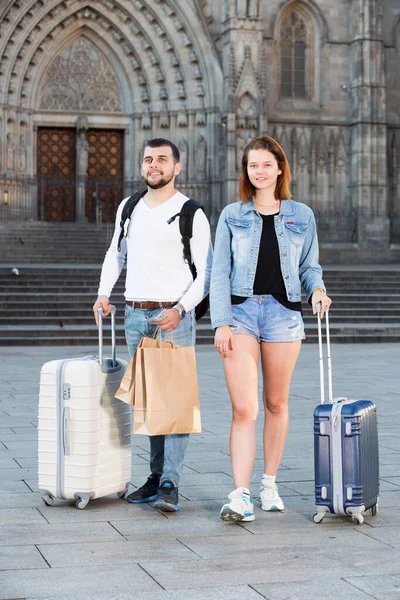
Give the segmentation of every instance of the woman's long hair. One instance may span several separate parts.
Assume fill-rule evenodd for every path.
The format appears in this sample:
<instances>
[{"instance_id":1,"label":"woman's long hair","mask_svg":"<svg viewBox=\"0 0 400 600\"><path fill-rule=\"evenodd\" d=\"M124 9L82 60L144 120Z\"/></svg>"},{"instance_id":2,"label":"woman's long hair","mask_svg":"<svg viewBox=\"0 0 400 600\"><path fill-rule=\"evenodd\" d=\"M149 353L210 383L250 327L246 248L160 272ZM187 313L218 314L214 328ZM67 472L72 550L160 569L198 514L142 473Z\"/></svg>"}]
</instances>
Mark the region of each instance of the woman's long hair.
<instances>
[{"instance_id":1,"label":"woman's long hair","mask_svg":"<svg viewBox=\"0 0 400 600\"><path fill-rule=\"evenodd\" d=\"M290 188L291 175L290 174L290 167L285 153L276 140L268 136L263 136L254 139L249 142L246 147L242 159L242 169L239 190L239 195L242 202L246 203L250 201L254 195L256 189L250 181L247 170L248 164L248 158L250 150L267 150L275 156L279 168L282 172L278 176L274 194L277 200L287 199L291 197Z\"/></svg>"}]
</instances>

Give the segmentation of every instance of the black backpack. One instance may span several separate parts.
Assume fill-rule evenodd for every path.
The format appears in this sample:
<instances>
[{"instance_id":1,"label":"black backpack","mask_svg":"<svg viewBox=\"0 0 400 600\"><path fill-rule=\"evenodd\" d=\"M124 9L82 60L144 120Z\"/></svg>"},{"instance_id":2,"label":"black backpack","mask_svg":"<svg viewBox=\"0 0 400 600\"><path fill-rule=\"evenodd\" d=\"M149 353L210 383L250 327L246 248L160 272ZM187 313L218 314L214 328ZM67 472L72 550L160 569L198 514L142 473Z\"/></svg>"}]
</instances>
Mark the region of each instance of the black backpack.
<instances>
[{"instance_id":1,"label":"black backpack","mask_svg":"<svg viewBox=\"0 0 400 600\"><path fill-rule=\"evenodd\" d=\"M190 240L193 235L193 221L195 213L199 209L205 210L200 204L190 198L183 205L180 212L176 214L167 221L169 225L179 216L179 226L183 248L183 256L184 260L189 266L194 280L197 276L197 272L196 267L192 261L190 247ZM135 208L141 198L143 197L147 190L144 190L135 194L128 199L123 208L121 217L120 226L121 229L117 248L120 252L121 243L128 230L130 219ZM209 307L209 296L207 295L195 308L195 315L197 321L205 315Z\"/></svg>"}]
</instances>

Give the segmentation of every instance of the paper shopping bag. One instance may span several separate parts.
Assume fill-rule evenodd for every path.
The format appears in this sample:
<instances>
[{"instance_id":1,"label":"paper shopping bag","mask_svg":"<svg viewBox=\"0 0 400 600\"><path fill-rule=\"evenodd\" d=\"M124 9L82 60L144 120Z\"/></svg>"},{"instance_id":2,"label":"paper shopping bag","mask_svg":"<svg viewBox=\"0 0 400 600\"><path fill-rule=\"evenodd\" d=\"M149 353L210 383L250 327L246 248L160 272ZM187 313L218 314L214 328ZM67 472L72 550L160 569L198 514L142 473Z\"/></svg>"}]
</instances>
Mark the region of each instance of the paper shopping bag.
<instances>
[{"instance_id":1,"label":"paper shopping bag","mask_svg":"<svg viewBox=\"0 0 400 600\"><path fill-rule=\"evenodd\" d=\"M137 350L132 357L123 376L120 386L115 395L116 398L130 405L135 405L135 380L136 364ZM151 338L143 337L140 343L142 347L153 347L153 341ZM168 346L169 342L160 341L160 346Z\"/></svg>"},{"instance_id":2,"label":"paper shopping bag","mask_svg":"<svg viewBox=\"0 0 400 600\"><path fill-rule=\"evenodd\" d=\"M148 343L138 345L135 375L135 395L134 434L163 435L190 433L201 433L201 425L197 374L194 347L177 346L171 342L160 342L155 338Z\"/></svg>"}]
</instances>

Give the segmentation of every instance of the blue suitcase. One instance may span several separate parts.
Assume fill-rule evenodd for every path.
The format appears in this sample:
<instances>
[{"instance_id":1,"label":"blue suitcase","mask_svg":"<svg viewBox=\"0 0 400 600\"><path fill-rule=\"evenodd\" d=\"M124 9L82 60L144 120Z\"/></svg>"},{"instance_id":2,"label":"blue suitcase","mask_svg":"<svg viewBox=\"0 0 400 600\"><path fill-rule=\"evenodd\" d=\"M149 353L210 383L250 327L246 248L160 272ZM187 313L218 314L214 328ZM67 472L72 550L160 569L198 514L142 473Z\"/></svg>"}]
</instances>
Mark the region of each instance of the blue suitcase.
<instances>
[{"instance_id":1,"label":"blue suitcase","mask_svg":"<svg viewBox=\"0 0 400 600\"><path fill-rule=\"evenodd\" d=\"M362 513L369 510L372 515L377 514L379 495L379 465L377 415L376 407L371 400L352 400L345 398L332 399L332 378L329 331L329 318L326 312L326 327L329 403L325 403L321 321L318 313L321 396L321 404L314 410L314 453L315 475L315 495L317 512L314 516L314 522L320 523L327 512L344 516L350 516L354 523L361 524L364 520Z\"/></svg>"}]
</instances>

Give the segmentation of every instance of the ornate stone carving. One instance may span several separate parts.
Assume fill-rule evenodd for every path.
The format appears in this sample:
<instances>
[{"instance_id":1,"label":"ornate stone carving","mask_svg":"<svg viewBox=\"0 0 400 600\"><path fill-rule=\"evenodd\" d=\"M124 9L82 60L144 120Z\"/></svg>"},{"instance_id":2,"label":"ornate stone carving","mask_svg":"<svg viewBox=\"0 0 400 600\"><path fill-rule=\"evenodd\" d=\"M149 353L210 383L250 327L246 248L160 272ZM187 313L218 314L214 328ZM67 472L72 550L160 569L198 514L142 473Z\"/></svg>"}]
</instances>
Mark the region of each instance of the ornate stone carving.
<instances>
[{"instance_id":1,"label":"ornate stone carving","mask_svg":"<svg viewBox=\"0 0 400 600\"><path fill-rule=\"evenodd\" d=\"M142 129L151 129L151 119L150 112L148 107L145 107L145 108L142 113L141 120L141 125Z\"/></svg>"},{"instance_id":2,"label":"ornate stone carving","mask_svg":"<svg viewBox=\"0 0 400 600\"><path fill-rule=\"evenodd\" d=\"M53 62L48 71L41 96L40 108L52 110L95 110L101 112L112 112L121 111L121 105L117 81L114 73L104 56L100 52L87 38L81 37L59 56Z\"/></svg>"},{"instance_id":3,"label":"ornate stone carving","mask_svg":"<svg viewBox=\"0 0 400 600\"><path fill-rule=\"evenodd\" d=\"M177 126L180 127L186 127L188 124L188 118L185 104L183 103L182 102L177 115Z\"/></svg>"}]
</instances>

